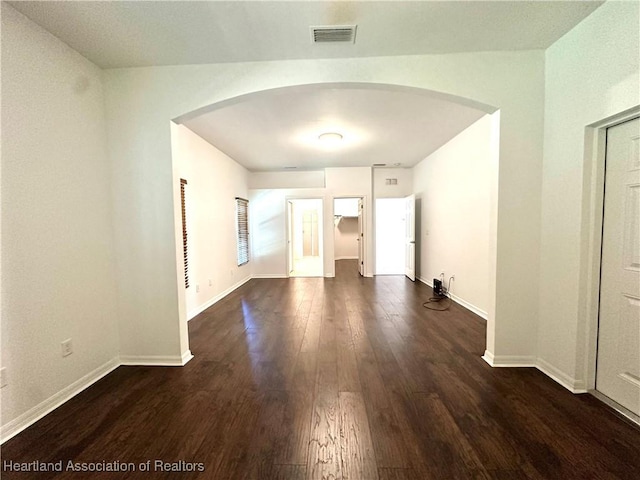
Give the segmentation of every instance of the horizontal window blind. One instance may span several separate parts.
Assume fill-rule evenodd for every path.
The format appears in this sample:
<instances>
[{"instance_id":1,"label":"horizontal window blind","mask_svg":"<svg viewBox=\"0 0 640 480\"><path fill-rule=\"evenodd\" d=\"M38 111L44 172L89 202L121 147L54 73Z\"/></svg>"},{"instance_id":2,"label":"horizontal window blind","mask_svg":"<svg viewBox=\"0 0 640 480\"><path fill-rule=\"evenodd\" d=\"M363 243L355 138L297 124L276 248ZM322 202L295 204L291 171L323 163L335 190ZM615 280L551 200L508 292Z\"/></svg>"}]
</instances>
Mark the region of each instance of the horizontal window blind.
<instances>
[{"instance_id":1,"label":"horizontal window blind","mask_svg":"<svg viewBox=\"0 0 640 480\"><path fill-rule=\"evenodd\" d=\"M188 250L187 235L186 214L185 187L188 182L184 179L180 179L180 189L181 207L182 223L183 245L183 256L184 266L185 284L185 288L189 288L188 265Z\"/></svg>"},{"instance_id":2,"label":"horizontal window blind","mask_svg":"<svg viewBox=\"0 0 640 480\"><path fill-rule=\"evenodd\" d=\"M242 198L236 197L236 208L237 230L237 263L239 267L249 262L249 240L248 217L248 200Z\"/></svg>"}]
</instances>

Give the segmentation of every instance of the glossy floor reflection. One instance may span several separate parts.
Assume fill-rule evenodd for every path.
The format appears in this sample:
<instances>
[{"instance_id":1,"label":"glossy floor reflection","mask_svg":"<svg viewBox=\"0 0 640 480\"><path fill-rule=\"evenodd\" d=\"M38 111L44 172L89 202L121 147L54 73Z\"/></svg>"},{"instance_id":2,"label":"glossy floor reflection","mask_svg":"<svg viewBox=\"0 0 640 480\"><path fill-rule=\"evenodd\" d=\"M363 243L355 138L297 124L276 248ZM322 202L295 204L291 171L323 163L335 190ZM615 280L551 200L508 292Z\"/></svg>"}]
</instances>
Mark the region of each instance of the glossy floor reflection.
<instances>
[{"instance_id":1,"label":"glossy floor reflection","mask_svg":"<svg viewBox=\"0 0 640 480\"><path fill-rule=\"evenodd\" d=\"M185 368L120 368L3 446L2 461L54 461L70 459L76 462L118 461L139 463L157 459L167 462L203 463L205 472L72 473L68 472L32 475L3 472L3 478L143 478L274 479L524 479L640 478L640 431L615 416L609 409L589 395L573 395L535 369L492 369L483 361L485 321L455 304L446 312L430 312L421 307L431 289L401 277L360 278L354 261L339 261L336 278L254 279L190 322L191 347L195 357Z\"/></svg>"}]
</instances>

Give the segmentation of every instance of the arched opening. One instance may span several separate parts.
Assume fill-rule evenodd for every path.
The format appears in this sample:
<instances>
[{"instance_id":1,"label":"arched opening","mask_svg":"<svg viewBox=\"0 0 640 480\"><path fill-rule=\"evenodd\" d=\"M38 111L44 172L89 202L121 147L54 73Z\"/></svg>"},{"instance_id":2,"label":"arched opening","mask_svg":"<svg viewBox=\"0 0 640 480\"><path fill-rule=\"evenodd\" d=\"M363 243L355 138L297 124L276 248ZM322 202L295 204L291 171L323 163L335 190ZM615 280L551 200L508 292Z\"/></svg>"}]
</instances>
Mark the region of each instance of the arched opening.
<instances>
[{"instance_id":1,"label":"arched opening","mask_svg":"<svg viewBox=\"0 0 640 480\"><path fill-rule=\"evenodd\" d=\"M385 102L390 98L411 98L414 110L416 104L450 105L456 116L472 113L470 124L483 117L487 125L485 178L488 190L487 207L483 217L487 238L482 262L486 262L486 271L483 280L487 295L486 307L477 309L487 320L487 341L492 343L494 336L494 325L497 243L497 199L499 144L499 113L495 107L462 97L421 88L389 84L353 82L331 82L298 85L262 90L236 96L197 108L174 118L175 129L194 127L194 132L227 154L230 147L217 145L215 133L209 140L205 129L221 125L221 112L236 110L256 103L262 110L247 110L256 114L278 101L285 105L295 104L305 96L321 95L329 91L345 92L352 97L361 94L365 98L378 96L382 99L376 109L385 116ZM247 187L253 226L260 224L260 229L252 233L252 247L253 265L242 274L232 266L219 268L227 278L219 280L223 283L211 297L216 298L248 278L287 276L285 271L256 269L255 264L281 262L286 266L286 197L291 191L303 189L306 195L325 198L324 207L328 213L333 211L333 197L345 195L357 195L363 198L368 210L366 223L368 230L365 241L366 258L374 259L374 213L375 195L372 190L373 174L372 170L368 191L346 191L343 186L335 187L322 176L321 180L311 178L313 171L323 168L315 165L307 173L309 178L296 184L284 179L289 173L281 166L270 171L258 166L254 171L259 172L260 181ZM427 282L436 275L433 264L421 268L421 262L426 262L426 255L419 252L423 244L430 240L427 223L421 218L432 200L417 196L417 262L418 277ZM334 253L333 216L328 214L326 218L324 243L326 261L325 274L332 277ZM181 316L185 323L200 308L188 304L184 296L179 296ZM173 149L174 183L179 180L179 156ZM243 135L243 124L235 118L229 124ZM182 280L181 270L184 260L181 256L177 261L178 278ZM412 110L417 123L420 119L420 111ZM452 119L442 116L441 124L451 123ZM373 275L374 267L372 263L364 269ZM252 190L261 191L252 198ZM277 189L267 188L271 185L278 185ZM424 160L428 155L424 154L419 161ZM272 115L270 121L278 121ZM458 272L446 271L452 275ZM280 141L274 136L274 142ZM428 114L425 106L424 115Z\"/></svg>"}]
</instances>

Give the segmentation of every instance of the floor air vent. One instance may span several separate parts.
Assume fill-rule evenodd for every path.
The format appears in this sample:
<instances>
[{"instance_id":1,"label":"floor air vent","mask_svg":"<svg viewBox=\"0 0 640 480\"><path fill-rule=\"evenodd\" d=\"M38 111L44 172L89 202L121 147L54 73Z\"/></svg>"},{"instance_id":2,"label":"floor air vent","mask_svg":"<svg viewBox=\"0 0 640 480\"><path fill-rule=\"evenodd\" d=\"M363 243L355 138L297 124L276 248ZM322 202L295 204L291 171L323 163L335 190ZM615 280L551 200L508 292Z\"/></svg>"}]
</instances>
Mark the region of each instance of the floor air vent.
<instances>
[{"instance_id":1,"label":"floor air vent","mask_svg":"<svg viewBox=\"0 0 640 480\"><path fill-rule=\"evenodd\" d=\"M356 25L343 25L339 26L314 26L310 27L312 40L313 43L355 43L356 29Z\"/></svg>"}]
</instances>

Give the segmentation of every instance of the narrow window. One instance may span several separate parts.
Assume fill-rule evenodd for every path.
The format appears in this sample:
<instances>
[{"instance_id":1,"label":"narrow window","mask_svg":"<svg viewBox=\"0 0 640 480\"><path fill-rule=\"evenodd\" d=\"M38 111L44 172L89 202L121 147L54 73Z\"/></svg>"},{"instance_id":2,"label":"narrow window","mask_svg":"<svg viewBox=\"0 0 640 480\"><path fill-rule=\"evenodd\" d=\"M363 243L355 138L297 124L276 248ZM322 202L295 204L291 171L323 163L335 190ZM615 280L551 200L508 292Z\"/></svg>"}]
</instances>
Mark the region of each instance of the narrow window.
<instances>
[{"instance_id":1,"label":"narrow window","mask_svg":"<svg viewBox=\"0 0 640 480\"><path fill-rule=\"evenodd\" d=\"M236 209L237 231L237 263L239 267L249 262L249 242L248 219L248 200L236 197Z\"/></svg>"},{"instance_id":2,"label":"narrow window","mask_svg":"<svg viewBox=\"0 0 640 480\"><path fill-rule=\"evenodd\" d=\"M185 288L189 288L188 265L188 253L187 234L186 215L185 192L185 187L188 182L184 179L180 179L180 191L181 205L182 225L183 247L184 274L185 276Z\"/></svg>"}]
</instances>

